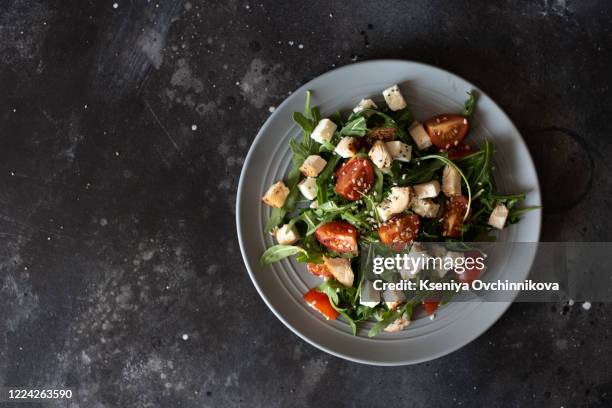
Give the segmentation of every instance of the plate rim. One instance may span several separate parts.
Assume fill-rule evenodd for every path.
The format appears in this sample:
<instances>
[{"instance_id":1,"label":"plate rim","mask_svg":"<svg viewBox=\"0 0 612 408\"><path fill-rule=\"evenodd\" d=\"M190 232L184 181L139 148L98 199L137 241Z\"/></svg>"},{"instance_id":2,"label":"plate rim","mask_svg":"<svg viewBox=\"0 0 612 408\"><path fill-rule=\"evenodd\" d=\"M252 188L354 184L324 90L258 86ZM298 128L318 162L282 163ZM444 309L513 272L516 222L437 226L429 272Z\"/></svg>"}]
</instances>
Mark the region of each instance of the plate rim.
<instances>
[{"instance_id":1,"label":"plate rim","mask_svg":"<svg viewBox=\"0 0 612 408\"><path fill-rule=\"evenodd\" d=\"M240 175L237 190L235 207L236 215L236 231L242 259L250 278L258 293L266 305L273 313L290 331L309 344L336 357L357 363L375 366L400 366L416 364L436 359L452 353L466 346L487 332L506 312L514 301L496 302L501 308L496 318L491 321L483 330L470 336L469 340L440 352L429 355L421 359L415 359L408 361L386 362L357 357L333 350L312 340L293 326L273 307L257 281L247 259L243 241L243 232L241 221L242 196L244 189L245 172L253 158L254 146L264 135L282 106L289 103L290 96L298 93L307 91L312 83L319 80L358 65L407 63L455 77L474 87L481 95L486 96L493 106L507 118L511 127L519 137L514 141L521 144L526 153L529 160L534 169L534 189L530 193L536 193L540 208L538 212L537 229L535 243L540 241L542 225L542 211L541 186L533 157L521 133L509 115L499 106L497 102L479 87L472 82L453 72L433 65L413 60L383 58L385 59L372 59L348 64L327 71L311 79L293 91L285 98L274 112L270 114L259 129L248 150ZM535 257L535 251L528 263L531 271Z\"/></svg>"}]
</instances>

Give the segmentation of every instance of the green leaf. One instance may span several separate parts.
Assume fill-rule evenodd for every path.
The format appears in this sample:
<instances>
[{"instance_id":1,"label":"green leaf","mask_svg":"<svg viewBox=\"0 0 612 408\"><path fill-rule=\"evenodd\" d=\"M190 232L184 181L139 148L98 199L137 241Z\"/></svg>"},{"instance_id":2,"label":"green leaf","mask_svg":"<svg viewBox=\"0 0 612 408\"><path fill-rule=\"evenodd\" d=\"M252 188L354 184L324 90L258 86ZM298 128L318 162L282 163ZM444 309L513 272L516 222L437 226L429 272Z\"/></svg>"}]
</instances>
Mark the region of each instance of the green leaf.
<instances>
[{"instance_id":1,"label":"green leaf","mask_svg":"<svg viewBox=\"0 0 612 408\"><path fill-rule=\"evenodd\" d=\"M339 302L339 292L345 289L343 285L337 281L333 279L328 279L330 280L325 281L318 286L317 290L323 293L327 294L328 297L333 305L338 306Z\"/></svg>"},{"instance_id":2,"label":"green leaf","mask_svg":"<svg viewBox=\"0 0 612 408\"><path fill-rule=\"evenodd\" d=\"M317 178L317 201L319 205L327 201L327 193L326 184L329 180L333 174L337 165L341 158L340 156L335 155L330 158L325 167L322 171Z\"/></svg>"},{"instance_id":3,"label":"green leaf","mask_svg":"<svg viewBox=\"0 0 612 408\"><path fill-rule=\"evenodd\" d=\"M337 111L330 115L329 119L333 121L337 126L338 128L342 128L344 125L344 120L341 113L338 111Z\"/></svg>"},{"instance_id":4,"label":"green leaf","mask_svg":"<svg viewBox=\"0 0 612 408\"><path fill-rule=\"evenodd\" d=\"M294 112L292 116L293 120L302 128L304 132L311 133L314 129L315 126L313 124L310 120L305 117L302 113L298 112Z\"/></svg>"},{"instance_id":5,"label":"green leaf","mask_svg":"<svg viewBox=\"0 0 612 408\"><path fill-rule=\"evenodd\" d=\"M262 255L260 261L263 264L269 264L299 253L302 252L307 252L300 247L291 245L282 245L278 244L280 245L275 245L267 249Z\"/></svg>"},{"instance_id":6,"label":"green leaf","mask_svg":"<svg viewBox=\"0 0 612 408\"><path fill-rule=\"evenodd\" d=\"M378 167L374 166L374 169L376 178L373 190L373 196L374 196L373 200L377 203L382 202L383 192L384 176L382 172Z\"/></svg>"},{"instance_id":7,"label":"green leaf","mask_svg":"<svg viewBox=\"0 0 612 408\"><path fill-rule=\"evenodd\" d=\"M265 228L266 231L270 231L280 224L283 220L286 214L286 210L283 208L273 208L270 217L267 222Z\"/></svg>"},{"instance_id":8,"label":"green leaf","mask_svg":"<svg viewBox=\"0 0 612 408\"><path fill-rule=\"evenodd\" d=\"M389 310L384 314L382 319L378 322L370 329L368 333L368 337L374 337L380 333L383 329L395 321L400 315L398 311L394 310Z\"/></svg>"},{"instance_id":9,"label":"green leaf","mask_svg":"<svg viewBox=\"0 0 612 408\"><path fill-rule=\"evenodd\" d=\"M321 115L319 107L316 107L316 106L311 109L311 114L312 120L315 125L321 120Z\"/></svg>"},{"instance_id":10,"label":"green leaf","mask_svg":"<svg viewBox=\"0 0 612 408\"><path fill-rule=\"evenodd\" d=\"M361 116L347 123L340 131L340 135L345 136L352 136L361 137L365 135L367 131L367 123L366 119L362 116Z\"/></svg>"},{"instance_id":11,"label":"green leaf","mask_svg":"<svg viewBox=\"0 0 612 408\"><path fill-rule=\"evenodd\" d=\"M400 175L396 181L400 186L404 186L422 183L432 180L436 172L445 166L444 162L438 161L422 162L416 161L416 165L404 173Z\"/></svg>"},{"instance_id":12,"label":"green leaf","mask_svg":"<svg viewBox=\"0 0 612 408\"><path fill-rule=\"evenodd\" d=\"M409 108L405 108L401 110L396 112L395 111L394 119L397 124L400 128L405 128L411 125L414 121L414 117L412 113Z\"/></svg>"},{"instance_id":13,"label":"green leaf","mask_svg":"<svg viewBox=\"0 0 612 408\"><path fill-rule=\"evenodd\" d=\"M477 96L474 90L473 90L467 93L469 98L465 101L464 105L464 108L462 112L462 115L470 119L473 115L475 110L477 100Z\"/></svg>"}]
</instances>

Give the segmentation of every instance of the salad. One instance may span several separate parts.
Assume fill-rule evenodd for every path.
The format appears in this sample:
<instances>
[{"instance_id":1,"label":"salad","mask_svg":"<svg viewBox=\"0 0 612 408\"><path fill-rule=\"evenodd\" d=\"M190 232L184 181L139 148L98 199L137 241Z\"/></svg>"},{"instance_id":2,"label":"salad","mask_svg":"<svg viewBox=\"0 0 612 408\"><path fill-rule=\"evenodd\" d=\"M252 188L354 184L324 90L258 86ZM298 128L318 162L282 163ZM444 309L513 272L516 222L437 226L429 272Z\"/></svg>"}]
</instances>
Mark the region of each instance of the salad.
<instances>
[{"instance_id":1,"label":"salad","mask_svg":"<svg viewBox=\"0 0 612 408\"><path fill-rule=\"evenodd\" d=\"M376 294L372 302L372 288L359 272L360 256L369 245L381 245L392 251L407 251L424 242L445 242L454 243L491 241L490 232L518 221L521 214L533 208L517 208L517 203L526 198L524 194L502 195L497 192L492 175L494 147L489 140L478 147L467 140L477 100L475 91L468 92L463 111L438 114L421 122L413 116L398 85L394 85L381 92L385 103L363 98L348 116L338 112L326 118L322 118L319 107L310 107L311 92L307 92L304 112L295 112L292 119L303 129L303 138L289 141L292 154L292 167L285 180L280 180L269 187L261 200L273 208L265 229L279 242L262 253L261 262L267 264L292 256L305 265L310 273L321 278L321 284L304 294L304 300L328 319L334 320L341 317L348 322L356 335L359 323L374 319L375 323L368 333L373 337L381 331L393 332L405 329L417 313L433 314L446 300L421 297L408 299L396 290ZM462 272L448 271L447 278L465 281L476 280L485 269L475 267Z\"/></svg>"}]
</instances>

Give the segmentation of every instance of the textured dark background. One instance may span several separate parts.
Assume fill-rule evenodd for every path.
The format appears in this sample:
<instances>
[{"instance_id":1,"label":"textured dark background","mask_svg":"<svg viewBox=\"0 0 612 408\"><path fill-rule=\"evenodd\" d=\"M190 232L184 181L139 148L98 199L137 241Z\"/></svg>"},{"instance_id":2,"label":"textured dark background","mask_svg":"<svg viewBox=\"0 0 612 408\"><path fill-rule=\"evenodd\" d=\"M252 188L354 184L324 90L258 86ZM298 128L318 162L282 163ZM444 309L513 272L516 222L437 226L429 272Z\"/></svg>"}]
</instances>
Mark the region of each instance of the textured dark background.
<instances>
[{"instance_id":1,"label":"textured dark background","mask_svg":"<svg viewBox=\"0 0 612 408\"><path fill-rule=\"evenodd\" d=\"M543 240L611 240L611 111L612 15L609 1L411 1L291 2L118 0L92 1L1 0L0 13L0 384L19 386L72 386L78 391L79 407L360 406L495 406L606 407L612 405L611 330L610 305L595 304L588 312L578 304L514 304L495 326L477 340L449 356L415 367L379 368L353 364L325 354L303 342L282 325L264 305L249 280L237 246L234 215L237 180L249 145L271 109L302 83L334 67L372 58L405 58L434 64L468 78L500 103L521 130L537 160L546 203Z\"/></svg>"}]
</instances>

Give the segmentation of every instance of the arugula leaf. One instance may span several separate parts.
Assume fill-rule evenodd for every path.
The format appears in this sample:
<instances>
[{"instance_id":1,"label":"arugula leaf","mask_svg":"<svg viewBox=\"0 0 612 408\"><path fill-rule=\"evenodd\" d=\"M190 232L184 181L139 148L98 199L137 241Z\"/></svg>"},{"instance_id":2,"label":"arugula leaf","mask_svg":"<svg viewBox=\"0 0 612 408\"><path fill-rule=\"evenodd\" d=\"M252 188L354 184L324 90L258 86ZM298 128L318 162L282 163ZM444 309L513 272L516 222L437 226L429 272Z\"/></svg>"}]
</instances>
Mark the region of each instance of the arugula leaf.
<instances>
[{"instance_id":1,"label":"arugula leaf","mask_svg":"<svg viewBox=\"0 0 612 408\"><path fill-rule=\"evenodd\" d=\"M269 264L299 253L302 252L306 252L304 249L298 246L288 245L283 245L279 244L271 247L266 250L262 255L260 261L263 264Z\"/></svg>"},{"instance_id":2,"label":"arugula leaf","mask_svg":"<svg viewBox=\"0 0 612 408\"><path fill-rule=\"evenodd\" d=\"M327 190L325 185L332 176L337 165L341 158L340 156L334 155L327 163L325 167L318 176L316 181L317 185L317 201L319 205L320 205L327 201Z\"/></svg>"},{"instance_id":3,"label":"arugula leaf","mask_svg":"<svg viewBox=\"0 0 612 408\"><path fill-rule=\"evenodd\" d=\"M380 203L382 200L383 194L383 190L384 176L382 172L378 167L374 166L374 169L376 178L375 183L373 189L373 199L376 203Z\"/></svg>"},{"instance_id":4,"label":"arugula leaf","mask_svg":"<svg viewBox=\"0 0 612 408\"><path fill-rule=\"evenodd\" d=\"M360 116L349 122L339 131L340 135L345 136L352 136L361 137L365 135L367 131L367 123L366 119L362 116Z\"/></svg>"},{"instance_id":5,"label":"arugula leaf","mask_svg":"<svg viewBox=\"0 0 612 408\"><path fill-rule=\"evenodd\" d=\"M397 310L388 310L383 314L382 319L372 326L368 333L368 337L373 337L377 335L386 327L395 321L400 315Z\"/></svg>"},{"instance_id":6,"label":"arugula leaf","mask_svg":"<svg viewBox=\"0 0 612 408\"><path fill-rule=\"evenodd\" d=\"M344 120L341 113L338 111L335 112L329 116L329 119L333 121L337 126L338 128L342 128L344 125Z\"/></svg>"},{"instance_id":7,"label":"arugula leaf","mask_svg":"<svg viewBox=\"0 0 612 408\"><path fill-rule=\"evenodd\" d=\"M441 161L437 161L425 162L421 162L417 161L415 166L400 176L395 180L400 186L404 186L422 183L432 180L436 172L446 165Z\"/></svg>"},{"instance_id":8,"label":"arugula leaf","mask_svg":"<svg viewBox=\"0 0 612 408\"><path fill-rule=\"evenodd\" d=\"M334 279L330 279L320 284L317 288L318 292L326 293L332 304L338 306L339 302L339 297L338 293L345 288L343 285Z\"/></svg>"},{"instance_id":9,"label":"arugula leaf","mask_svg":"<svg viewBox=\"0 0 612 408\"><path fill-rule=\"evenodd\" d=\"M265 228L266 231L270 231L275 227L279 225L283 220L286 214L286 210L282 208L276 208L276 207L272 209L272 211L270 217L267 222Z\"/></svg>"},{"instance_id":10,"label":"arugula leaf","mask_svg":"<svg viewBox=\"0 0 612 408\"><path fill-rule=\"evenodd\" d=\"M411 125L414 121L414 117L412 113L409 108L405 108L399 111L395 112L394 117L394 119L397 124L400 128L406 128L406 127Z\"/></svg>"},{"instance_id":11,"label":"arugula leaf","mask_svg":"<svg viewBox=\"0 0 612 408\"><path fill-rule=\"evenodd\" d=\"M312 121L306 118L302 113L298 112L294 112L292 116L293 120L304 130L302 131L310 133L314 130L314 127Z\"/></svg>"},{"instance_id":12,"label":"arugula leaf","mask_svg":"<svg viewBox=\"0 0 612 408\"><path fill-rule=\"evenodd\" d=\"M477 100L477 95L474 90L472 90L467 93L468 94L468 98L465 102L464 104L464 108L461 114L469 119L470 118L472 117L474 113Z\"/></svg>"}]
</instances>

